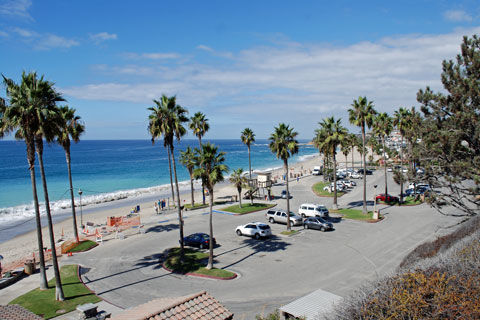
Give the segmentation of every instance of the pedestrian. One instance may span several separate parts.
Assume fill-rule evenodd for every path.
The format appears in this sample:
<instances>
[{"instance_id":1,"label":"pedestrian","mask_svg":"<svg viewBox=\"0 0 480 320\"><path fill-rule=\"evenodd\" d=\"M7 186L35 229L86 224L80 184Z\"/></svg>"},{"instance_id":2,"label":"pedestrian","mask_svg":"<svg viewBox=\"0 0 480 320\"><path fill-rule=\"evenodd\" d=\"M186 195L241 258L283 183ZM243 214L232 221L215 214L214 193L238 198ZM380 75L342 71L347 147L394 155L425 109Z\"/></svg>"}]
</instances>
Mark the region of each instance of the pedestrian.
<instances>
[{"instance_id":1,"label":"pedestrian","mask_svg":"<svg viewBox=\"0 0 480 320\"><path fill-rule=\"evenodd\" d=\"M154 208L157 215L158 213L158 208L159 210L157 202L154 202Z\"/></svg>"},{"instance_id":2,"label":"pedestrian","mask_svg":"<svg viewBox=\"0 0 480 320\"><path fill-rule=\"evenodd\" d=\"M299 181L299 176L297 176L297 184Z\"/></svg>"},{"instance_id":3,"label":"pedestrian","mask_svg":"<svg viewBox=\"0 0 480 320\"><path fill-rule=\"evenodd\" d=\"M165 199L162 199L161 205L162 211L164 210L165 206Z\"/></svg>"}]
</instances>

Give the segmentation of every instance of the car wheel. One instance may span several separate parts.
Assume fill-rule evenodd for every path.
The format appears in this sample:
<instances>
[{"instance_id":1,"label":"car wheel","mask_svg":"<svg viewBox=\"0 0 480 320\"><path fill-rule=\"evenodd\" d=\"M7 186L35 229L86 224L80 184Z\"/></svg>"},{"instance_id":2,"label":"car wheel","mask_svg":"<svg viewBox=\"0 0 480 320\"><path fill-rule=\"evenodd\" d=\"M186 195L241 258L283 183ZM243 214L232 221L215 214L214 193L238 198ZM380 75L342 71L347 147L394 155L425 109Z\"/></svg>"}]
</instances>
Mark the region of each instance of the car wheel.
<instances>
[{"instance_id":1,"label":"car wheel","mask_svg":"<svg viewBox=\"0 0 480 320\"><path fill-rule=\"evenodd\" d=\"M205 247L203 243L201 243L199 247L201 248L199 249L204 249Z\"/></svg>"},{"instance_id":2,"label":"car wheel","mask_svg":"<svg viewBox=\"0 0 480 320\"><path fill-rule=\"evenodd\" d=\"M239 230L236 230L236 234L239 236L243 235L241 234L243 233Z\"/></svg>"},{"instance_id":3,"label":"car wheel","mask_svg":"<svg viewBox=\"0 0 480 320\"><path fill-rule=\"evenodd\" d=\"M256 240L259 240L260 239L260 235L257 233L256 232L255 236L254 236Z\"/></svg>"},{"instance_id":4,"label":"car wheel","mask_svg":"<svg viewBox=\"0 0 480 320\"><path fill-rule=\"evenodd\" d=\"M322 226L320 229L320 231L325 232L326 229Z\"/></svg>"},{"instance_id":5,"label":"car wheel","mask_svg":"<svg viewBox=\"0 0 480 320\"><path fill-rule=\"evenodd\" d=\"M275 221L272 217L271 219L270 217L269 222L273 224L274 222L275 224Z\"/></svg>"},{"instance_id":6,"label":"car wheel","mask_svg":"<svg viewBox=\"0 0 480 320\"><path fill-rule=\"evenodd\" d=\"M301 216L303 217L301 218L306 218L306 216L303 212Z\"/></svg>"}]
</instances>

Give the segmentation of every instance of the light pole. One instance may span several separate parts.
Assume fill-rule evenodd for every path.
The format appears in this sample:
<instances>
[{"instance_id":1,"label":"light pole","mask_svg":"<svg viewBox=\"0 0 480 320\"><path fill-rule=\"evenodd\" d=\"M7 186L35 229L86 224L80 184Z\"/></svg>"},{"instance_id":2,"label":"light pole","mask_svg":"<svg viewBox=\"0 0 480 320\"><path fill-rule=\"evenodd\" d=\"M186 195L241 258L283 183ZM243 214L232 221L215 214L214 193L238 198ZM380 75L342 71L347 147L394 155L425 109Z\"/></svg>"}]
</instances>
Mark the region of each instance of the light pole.
<instances>
[{"instance_id":1,"label":"light pole","mask_svg":"<svg viewBox=\"0 0 480 320\"><path fill-rule=\"evenodd\" d=\"M376 210L377 198L376 200L377 194L377 190L376 192L377 185L374 185L375 192L373 193L375 193L374 200L374 210L373 214L374 220L376 216L378 220L378 216Z\"/></svg>"},{"instance_id":2,"label":"light pole","mask_svg":"<svg viewBox=\"0 0 480 320\"><path fill-rule=\"evenodd\" d=\"M80 190L79 188L78 193L80 197L80 203L81 219L81 226L83 229L83 215L82 208L81 197L83 193L81 189Z\"/></svg>"}]
</instances>

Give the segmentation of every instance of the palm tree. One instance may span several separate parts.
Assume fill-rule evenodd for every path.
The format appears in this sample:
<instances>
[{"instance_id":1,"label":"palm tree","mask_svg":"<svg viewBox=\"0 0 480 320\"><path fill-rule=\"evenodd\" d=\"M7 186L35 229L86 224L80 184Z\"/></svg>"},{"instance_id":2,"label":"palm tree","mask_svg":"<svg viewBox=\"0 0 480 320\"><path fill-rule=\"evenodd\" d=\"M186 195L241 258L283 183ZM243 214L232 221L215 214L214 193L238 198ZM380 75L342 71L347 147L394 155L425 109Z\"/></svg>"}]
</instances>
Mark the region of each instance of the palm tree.
<instances>
[{"instance_id":1,"label":"palm tree","mask_svg":"<svg viewBox=\"0 0 480 320\"><path fill-rule=\"evenodd\" d=\"M270 136L269 140L270 140L269 146L271 151L276 154L276 157L284 161L285 174L286 178L286 183L287 215L291 214L290 213L289 197L288 168L288 159L294 154L298 153L298 141L295 139L298 134L294 129L283 123L280 123L278 127L274 127L274 133ZM290 223L290 219L287 219L287 229L289 232L291 228Z\"/></svg>"},{"instance_id":2,"label":"palm tree","mask_svg":"<svg viewBox=\"0 0 480 320\"><path fill-rule=\"evenodd\" d=\"M37 235L37 241L39 253L40 273L40 289L44 290L48 289L48 285L45 270L44 250L39 205L36 186L35 163L35 136L39 129L38 111L45 106L44 95L48 82L43 80L43 76L38 80L36 73L31 73L27 74L23 71L20 85L2 75L4 83L6 87L6 94L9 101L9 106L2 106L1 136L15 131L15 138L25 140L27 151L27 160L29 167L31 180L35 214Z\"/></svg>"},{"instance_id":3,"label":"palm tree","mask_svg":"<svg viewBox=\"0 0 480 320\"><path fill-rule=\"evenodd\" d=\"M242 208L241 197L242 188L247 185L247 180L245 176L243 174L243 168L239 168L235 170L233 170L232 174L229 179L230 181L237 189L238 194L239 198L239 207Z\"/></svg>"},{"instance_id":4,"label":"palm tree","mask_svg":"<svg viewBox=\"0 0 480 320\"><path fill-rule=\"evenodd\" d=\"M252 173L251 164L251 151L250 147L253 142L255 142L255 135L253 131L249 128L245 128L241 133L241 137L242 143L246 144L248 149L249 169L249 178L251 181L251 171ZM251 203L253 206L253 196L254 195L250 194Z\"/></svg>"},{"instance_id":5,"label":"palm tree","mask_svg":"<svg viewBox=\"0 0 480 320\"><path fill-rule=\"evenodd\" d=\"M195 167L195 155L193 151L190 147L187 147L185 151L181 151L179 160L182 165L188 170L190 176L191 190L191 205L193 209L194 207L194 186L193 182L194 180L194 176L193 171Z\"/></svg>"},{"instance_id":6,"label":"palm tree","mask_svg":"<svg viewBox=\"0 0 480 320\"><path fill-rule=\"evenodd\" d=\"M366 97L359 97L358 99L353 101L352 108L348 110L349 114L349 122L357 126L361 127L362 137L362 149L363 165L364 175L363 182L364 186L363 197L363 213L366 214L368 213L366 201L366 170L365 147L365 143L366 127L370 128L372 125L373 117L376 113L372 101L368 101Z\"/></svg>"},{"instance_id":7,"label":"palm tree","mask_svg":"<svg viewBox=\"0 0 480 320\"><path fill-rule=\"evenodd\" d=\"M163 136L164 138L164 146L170 149L170 153L172 158L173 169L175 180L177 206L179 223L180 237L180 259L183 260L184 251L183 234L183 226L182 209L180 201L179 190L175 159L174 150L174 139L176 138L179 143L182 136L186 134L186 128L182 125L188 121L187 115L188 111L176 103L176 96L168 97L163 94L160 101L153 100L157 107L149 107L148 110L152 112L149 116L149 131L152 136L152 142L154 142L155 138Z\"/></svg>"},{"instance_id":8,"label":"palm tree","mask_svg":"<svg viewBox=\"0 0 480 320\"><path fill-rule=\"evenodd\" d=\"M209 193L209 212L210 210L209 227L210 238L209 245L209 259L206 268L211 270L213 267L213 219L212 221L213 213L214 191L215 184L224 180L224 174L228 172L228 167L224 164L225 158L225 152L218 152L218 147L212 144L209 143L202 145L201 149L196 149L198 167L195 170L195 175L201 177Z\"/></svg>"},{"instance_id":9,"label":"palm tree","mask_svg":"<svg viewBox=\"0 0 480 320\"><path fill-rule=\"evenodd\" d=\"M71 140L76 143L80 142L80 137L85 130L85 127L80 116L75 115L76 110L67 106L63 106L58 108L58 123L57 142L61 145L65 152L66 160L67 164L70 192L72 212L73 228L75 241L79 243L78 229L76 217L75 205L71 169L71 155L70 150Z\"/></svg>"},{"instance_id":10,"label":"palm tree","mask_svg":"<svg viewBox=\"0 0 480 320\"><path fill-rule=\"evenodd\" d=\"M385 194L388 194L387 181L387 171L386 154L386 150L385 137L390 135L393 128L392 120L387 113L380 113L375 117L373 126L375 135L380 137L382 139L383 157L384 167L385 189Z\"/></svg>"},{"instance_id":11,"label":"palm tree","mask_svg":"<svg viewBox=\"0 0 480 320\"><path fill-rule=\"evenodd\" d=\"M347 133L342 141L340 145L342 154L345 156L345 168L348 169L348 155L350 154L351 150L351 134L347 132Z\"/></svg>"},{"instance_id":12,"label":"palm tree","mask_svg":"<svg viewBox=\"0 0 480 320\"><path fill-rule=\"evenodd\" d=\"M210 128L208 121L208 120L205 115L201 112L196 112L190 119L189 127L198 138L199 142L199 147L201 150L202 146L202 138ZM202 202L204 206L205 204L205 187L202 180Z\"/></svg>"},{"instance_id":13,"label":"palm tree","mask_svg":"<svg viewBox=\"0 0 480 320\"><path fill-rule=\"evenodd\" d=\"M335 120L334 116L324 119L319 124L320 128L315 131L316 135L315 139L315 143L319 145L323 144L324 147L332 157L333 163L334 196L333 207L334 209L338 209L337 199L336 168L336 150L337 148L345 138L347 134L347 130L341 124L341 119Z\"/></svg>"},{"instance_id":14,"label":"palm tree","mask_svg":"<svg viewBox=\"0 0 480 320\"><path fill-rule=\"evenodd\" d=\"M408 109L401 107L396 111L394 113L393 125L397 127L401 134L400 158L401 160L401 169L399 174L403 175L403 147L403 140L409 127L410 127L410 123L409 119L410 117L410 113ZM404 178L400 179L400 190L401 188L400 197L400 203L404 202L403 201L403 184Z\"/></svg>"}]
</instances>

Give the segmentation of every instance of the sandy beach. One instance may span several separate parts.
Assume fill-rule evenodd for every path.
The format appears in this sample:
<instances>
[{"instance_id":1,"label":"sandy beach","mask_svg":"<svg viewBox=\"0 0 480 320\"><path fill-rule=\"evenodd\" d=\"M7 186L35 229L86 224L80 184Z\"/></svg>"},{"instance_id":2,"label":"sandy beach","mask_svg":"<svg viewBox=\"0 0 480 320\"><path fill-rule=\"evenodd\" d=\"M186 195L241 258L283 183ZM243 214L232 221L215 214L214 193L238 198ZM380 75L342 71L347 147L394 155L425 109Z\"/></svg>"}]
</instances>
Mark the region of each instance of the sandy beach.
<instances>
[{"instance_id":1,"label":"sandy beach","mask_svg":"<svg viewBox=\"0 0 480 320\"><path fill-rule=\"evenodd\" d=\"M38 248L36 230L17 236L10 240L0 243L0 252L4 258L2 264L7 267L12 262L31 257L33 252L38 252ZM91 205L84 209L89 209L90 213L83 215L83 221L93 222L96 225L105 225L107 221L107 217L116 216L116 217L128 215L133 207L130 205L120 206L114 201L108 204L96 205ZM322 165L322 158L319 154L305 158L305 160L289 165L289 171L294 174L310 174L314 166ZM54 224L55 241L73 239L73 226L71 217ZM155 212L153 201L147 201L140 197L136 203L141 207L140 215L142 223L145 221L152 221L159 218ZM225 199L237 195L236 189L227 181L217 186L214 193L215 199ZM43 235L44 247L50 248L50 243L48 237L48 228L43 224ZM284 173L284 169L280 168L272 171L272 178L282 181L282 177ZM191 199L190 191L180 194L181 204L190 203ZM196 188L195 193L195 202L198 203L202 201L200 188ZM345 158L341 153L338 157L338 167L345 167ZM354 159L357 167L360 162L360 154L355 150ZM351 155L349 155L347 166L351 166ZM80 226L80 221L77 210L78 225Z\"/></svg>"}]
</instances>

